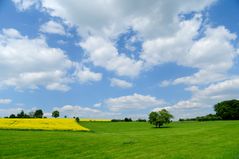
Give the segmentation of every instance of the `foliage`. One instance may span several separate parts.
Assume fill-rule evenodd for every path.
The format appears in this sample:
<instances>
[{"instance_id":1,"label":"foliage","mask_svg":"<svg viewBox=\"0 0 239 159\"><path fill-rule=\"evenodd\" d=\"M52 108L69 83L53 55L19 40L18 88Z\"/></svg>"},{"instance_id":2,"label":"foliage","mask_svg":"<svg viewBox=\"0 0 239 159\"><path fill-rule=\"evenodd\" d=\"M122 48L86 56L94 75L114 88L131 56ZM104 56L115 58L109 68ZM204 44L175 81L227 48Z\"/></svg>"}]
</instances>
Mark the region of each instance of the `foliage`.
<instances>
[{"instance_id":1,"label":"foliage","mask_svg":"<svg viewBox=\"0 0 239 159\"><path fill-rule=\"evenodd\" d=\"M173 114L172 116L166 109L162 109L161 111L155 112L151 112L149 115L149 123L155 125L157 127L159 127L163 125L164 124L170 123L172 121L169 119L173 118Z\"/></svg>"},{"instance_id":2,"label":"foliage","mask_svg":"<svg viewBox=\"0 0 239 159\"><path fill-rule=\"evenodd\" d=\"M146 122L148 120L144 119L140 119L140 118L135 121L140 122Z\"/></svg>"},{"instance_id":3,"label":"foliage","mask_svg":"<svg viewBox=\"0 0 239 159\"><path fill-rule=\"evenodd\" d=\"M180 118L179 121L210 121L221 120L221 117L220 117L215 114L209 114L205 116L201 116L194 118L188 118L184 119Z\"/></svg>"},{"instance_id":4,"label":"foliage","mask_svg":"<svg viewBox=\"0 0 239 159\"><path fill-rule=\"evenodd\" d=\"M59 111L56 110L52 112L52 117L56 118L60 116L60 115Z\"/></svg>"},{"instance_id":5,"label":"foliage","mask_svg":"<svg viewBox=\"0 0 239 159\"><path fill-rule=\"evenodd\" d=\"M112 119L111 122L130 122L134 121L130 118L127 118L127 117L123 119ZM106 121L107 121L107 120L106 119Z\"/></svg>"},{"instance_id":6,"label":"foliage","mask_svg":"<svg viewBox=\"0 0 239 159\"><path fill-rule=\"evenodd\" d=\"M123 120L126 122L132 122L132 119L131 118L127 118L127 117Z\"/></svg>"},{"instance_id":7,"label":"foliage","mask_svg":"<svg viewBox=\"0 0 239 159\"><path fill-rule=\"evenodd\" d=\"M224 101L219 103L214 106L214 110L216 111L217 116L221 117L224 120L238 120L239 118L239 100L237 100L233 99L233 100Z\"/></svg>"},{"instance_id":8,"label":"foliage","mask_svg":"<svg viewBox=\"0 0 239 159\"><path fill-rule=\"evenodd\" d=\"M36 118L42 118L43 116L43 111L40 109L39 109L35 111L34 116Z\"/></svg>"},{"instance_id":9,"label":"foliage","mask_svg":"<svg viewBox=\"0 0 239 159\"><path fill-rule=\"evenodd\" d=\"M8 117L11 118L16 118L16 115L14 114L12 114Z\"/></svg>"},{"instance_id":10,"label":"foliage","mask_svg":"<svg viewBox=\"0 0 239 159\"><path fill-rule=\"evenodd\" d=\"M75 120L78 124L80 121L79 117L76 117Z\"/></svg>"},{"instance_id":11,"label":"foliage","mask_svg":"<svg viewBox=\"0 0 239 159\"><path fill-rule=\"evenodd\" d=\"M29 118L29 114L28 116L23 110L15 116L17 117L15 118Z\"/></svg>"}]
</instances>

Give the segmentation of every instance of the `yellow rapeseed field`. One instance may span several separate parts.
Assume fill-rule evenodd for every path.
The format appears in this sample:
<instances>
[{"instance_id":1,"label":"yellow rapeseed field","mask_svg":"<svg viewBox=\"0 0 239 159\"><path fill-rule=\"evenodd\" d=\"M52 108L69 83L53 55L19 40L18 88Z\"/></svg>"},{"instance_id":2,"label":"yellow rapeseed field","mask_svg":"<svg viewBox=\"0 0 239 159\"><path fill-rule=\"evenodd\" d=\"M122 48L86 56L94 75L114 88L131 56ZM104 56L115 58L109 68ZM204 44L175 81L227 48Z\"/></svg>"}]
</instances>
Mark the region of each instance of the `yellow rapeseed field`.
<instances>
[{"instance_id":1,"label":"yellow rapeseed field","mask_svg":"<svg viewBox=\"0 0 239 159\"><path fill-rule=\"evenodd\" d=\"M62 130L81 131L88 131L90 130L82 126L75 121L75 119L61 119L63 118L56 119L50 118L46 119L39 119L35 118L31 119L6 119L0 118L0 129L14 129L33 130Z\"/></svg>"}]
</instances>

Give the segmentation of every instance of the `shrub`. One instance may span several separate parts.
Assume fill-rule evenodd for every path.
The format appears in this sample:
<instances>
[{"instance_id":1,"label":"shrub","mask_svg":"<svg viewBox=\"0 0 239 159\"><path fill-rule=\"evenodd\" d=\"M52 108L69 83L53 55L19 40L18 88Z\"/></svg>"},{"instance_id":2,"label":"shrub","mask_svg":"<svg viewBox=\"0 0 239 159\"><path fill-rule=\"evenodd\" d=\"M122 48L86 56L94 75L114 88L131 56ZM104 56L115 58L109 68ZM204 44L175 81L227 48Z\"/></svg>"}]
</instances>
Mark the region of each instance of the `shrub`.
<instances>
[{"instance_id":1,"label":"shrub","mask_svg":"<svg viewBox=\"0 0 239 159\"><path fill-rule=\"evenodd\" d=\"M80 121L79 117L76 117L75 120L78 124Z\"/></svg>"}]
</instances>

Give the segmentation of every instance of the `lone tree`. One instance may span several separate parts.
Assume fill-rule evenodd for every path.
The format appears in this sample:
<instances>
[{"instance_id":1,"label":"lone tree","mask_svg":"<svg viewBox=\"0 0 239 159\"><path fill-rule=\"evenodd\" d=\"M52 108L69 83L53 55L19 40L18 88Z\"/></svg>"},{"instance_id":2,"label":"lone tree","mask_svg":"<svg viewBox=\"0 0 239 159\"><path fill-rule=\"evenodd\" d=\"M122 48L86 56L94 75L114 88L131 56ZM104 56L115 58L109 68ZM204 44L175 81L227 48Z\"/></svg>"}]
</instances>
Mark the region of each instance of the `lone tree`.
<instances>
[{"instance_id":1,"label":"lone tree","mask_svg":"<svg viewBox=\"0 0 239 159\"><path fill-rule=\"evenodd\" d=\"M173 114L172 116L166 109L162 109L161 111L155 112L151 112L149 115L149 123L155 125L157 127L159 127L163 125L164 124L170 123L172 121L169 119L173 118Z\"/></svg>"},{"instance_id":2,"label":"lone tree","mask_svg":"<svg viewBox=\"0 0 239 159\"><path fill-rule=\"evenodd\" d=\"M60 114L59 111L56 110L52 112L52 117L56 118L59 117Z\"/></svg>"},{"instance_id":3,"label":"lone tree","mask_svg":"<svg viewBox=\"0 0 239 159\"><path fill-rule=\"evenodd\" d=\"M224 120L238 120L239 118L239 100L237 100L233 99L233 100L224 101L219 103L214 106L214 110L216 111L216 115L219 117L220 117Z\"/></svg>"},{"instance_id":4,"label":"lone tree","mask_svg":"<svg viewBox=\"0 0 239 159\"><path fill-rule=\"evenodd\" d=\"M39 109L35 111L34 116L36 118L42 118L43 116L43 111L40 109Z\"/></svg>"}]
</instances>

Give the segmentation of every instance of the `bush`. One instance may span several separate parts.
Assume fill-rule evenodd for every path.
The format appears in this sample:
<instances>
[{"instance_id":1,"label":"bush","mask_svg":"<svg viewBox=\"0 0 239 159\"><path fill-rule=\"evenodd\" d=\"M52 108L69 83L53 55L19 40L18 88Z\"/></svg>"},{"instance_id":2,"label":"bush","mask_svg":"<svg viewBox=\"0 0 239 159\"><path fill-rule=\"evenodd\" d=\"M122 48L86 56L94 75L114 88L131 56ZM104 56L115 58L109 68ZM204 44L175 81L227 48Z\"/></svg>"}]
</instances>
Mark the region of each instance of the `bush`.
<instances>
[{"instance_id":1,"label":"bush","mask_svg":"<svg viewBox=\"0 0 239 159\"><path fill-rule=\"evenodd\" d=\"M76 117L75 120L78 124L80 121L79 117Z\"/></svg>"},{"instance_id":2,"label":"bush","mask_svg":"<svg viewBox=\"0 0 239 159\"><path fill-rule=\"evenodd\" d=\"M130 118L125 118L124 121L127 122L132 122L132 119Z\"/></svg>"},{"instance_id":3,"label":"bush","mask_svg":"<svg viewBox=\"0 0 239 159\"><path fill-rule=\"evenodd\" d=\"M180 118L179 121L208 121L221 120L221 117L220 117L215 114L209 114L205 116L200 116L195 118L191 118L183 119Z\"/></svg>"},{"instance_id":4,"label":"bush","mask_svg":"<svg viewBox=\"0 0 239 159\"><path fill-rule=\"evenodd\" d=\"M111 122L121 122L125 120L117 119L112 119Z\"/></svg>"},{"instance_id":5,"label":"bush","mask_svg":"<svg viewBox=\"0 0 239 159\"><path fill-rule=\"evenodd\" d=\"M16 118L16 115L14 114L12 114L8 117L11 118Z\"/></svg>"},{"instance_id":6,"label":"bush","mask_svg":"<svg viewBox=\"0 0 239 159\"><path fill-rule=\"evenodd\" d=\"M140 122L146 122L148 120L144 119L140 119L140 118L135 121Z\"/></svg>"}]
</instances>

